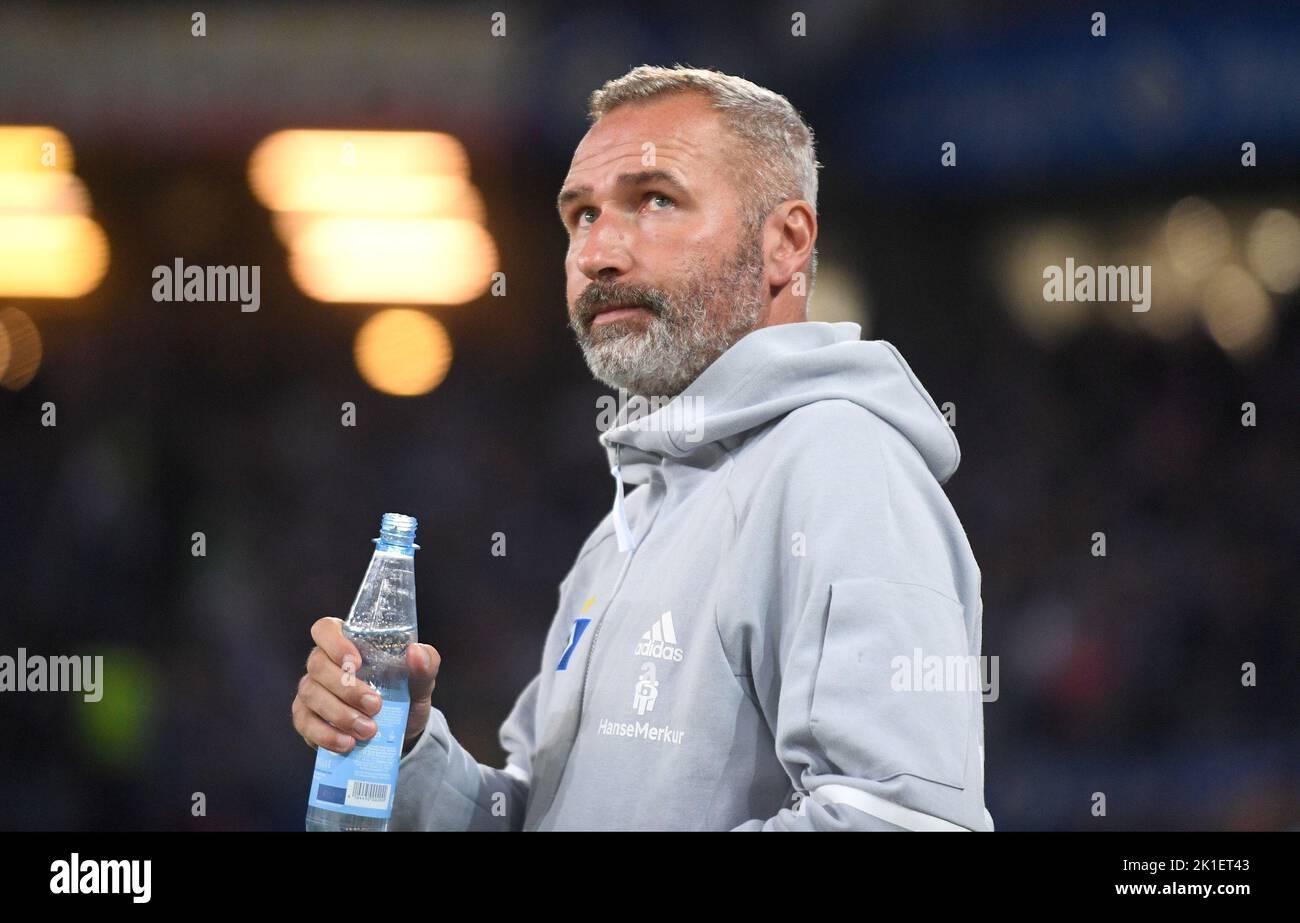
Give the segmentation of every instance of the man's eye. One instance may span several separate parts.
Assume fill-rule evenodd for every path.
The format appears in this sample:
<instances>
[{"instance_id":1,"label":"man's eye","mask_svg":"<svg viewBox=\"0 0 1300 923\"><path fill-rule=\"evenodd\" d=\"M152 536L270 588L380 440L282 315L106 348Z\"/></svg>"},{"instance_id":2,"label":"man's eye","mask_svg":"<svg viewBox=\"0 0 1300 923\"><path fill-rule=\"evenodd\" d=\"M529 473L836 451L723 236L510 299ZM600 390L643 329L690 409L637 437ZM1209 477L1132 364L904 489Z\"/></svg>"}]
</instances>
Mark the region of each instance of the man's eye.
<instances>
[{"instance_id":1,"label":"man's eye","mask_svg":"<svg viewBox=\"0 0 1300 923\"><path fill-rule=\"evenodd\" d=\"M665 207L677 204L674 199L668 195L655 193L648 196L650 201L658 203L658 200L662 200L664 204L658 207ZM580 227L585 225L583 219L586 214L596 212L594 207L589 206L582 208L575 212L574 220L576 225Z\"/></svg>"}]
</instances>

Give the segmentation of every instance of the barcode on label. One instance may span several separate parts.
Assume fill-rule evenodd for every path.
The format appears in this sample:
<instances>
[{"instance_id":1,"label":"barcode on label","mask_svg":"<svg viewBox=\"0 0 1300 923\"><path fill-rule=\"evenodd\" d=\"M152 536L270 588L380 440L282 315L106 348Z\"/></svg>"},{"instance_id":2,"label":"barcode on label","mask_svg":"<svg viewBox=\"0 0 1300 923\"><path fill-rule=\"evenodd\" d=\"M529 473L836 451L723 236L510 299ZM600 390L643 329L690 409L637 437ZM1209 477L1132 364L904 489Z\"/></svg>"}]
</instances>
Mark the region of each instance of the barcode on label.
<instances>
[{"instance_id":1,"label":"barcode on label","mask_svg":"<svg viewBox=\"0 0 1300 923\"><path fill-rule=\"evenodd\" d=\"M387 807L391 785L385 784L353 780L349 780L345 797L345 805L365 808L380 809Z\"/></svg>"}]
</instances>

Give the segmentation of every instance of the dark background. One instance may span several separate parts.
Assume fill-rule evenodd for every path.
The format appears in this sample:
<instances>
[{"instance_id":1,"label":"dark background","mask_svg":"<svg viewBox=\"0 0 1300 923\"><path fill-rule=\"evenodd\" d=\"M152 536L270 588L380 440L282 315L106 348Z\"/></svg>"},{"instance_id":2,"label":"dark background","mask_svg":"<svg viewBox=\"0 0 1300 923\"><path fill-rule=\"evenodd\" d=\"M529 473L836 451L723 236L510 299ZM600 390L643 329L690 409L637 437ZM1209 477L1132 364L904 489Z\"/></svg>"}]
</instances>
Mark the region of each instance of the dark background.
<instances>
[{"instance_id":1,"label":"dark background","mask_svg":"<svg viewBox=\"0 0 1300 923\"><path fill-rule=\"evenodd\" d=\"M812 302L814 319L849 317L898 346L938 404L953 401L964 462L947 487L983 572L984 653L1000 657L1000 698L985 705L987 804L1000 829L1296 829L1300 821L1300 599L1295 580L1300 553L1300 339L1295 292L1267 294L1272 327L1250 352L1226 350L1197 318L1206 283L1178 283L1158 241L1169 208L1192 194L1224 211L1240 265L1252 220L1265 208L1300 209L1300 7L1243 4L802 3L808 37L790 36L791 4L726 3L604 8L576 4L205 4L207 37L190 35L191 6L6 4L0 12L0 124L53 124L68 135L112 254L106 277L90 295L70 300L0 298L35 322L44 352L38 374L21 390L0 390L0 653L104 655L106 697L93 705L70 693L0 694L2 829L301 829L313 756L292 728L289 710L317 617L346 614L386 510L420 517L417 577L421 636L444 656L435 699L461 742L483 762L501 765L496 729L535 670L561 578L613 497L595 425L599 395L566 326L562 263L566 242L553 205L596 86L640 63L686 63L740 74L789 97L819 138L821 278ZM449 131L466 145L509 295L425 309L448 328L456 352L446 381L424 397L392 398L369 388L352 363L353 336L378 305L318 304L295 288L267 211L248 191L248 155L262 137L286 127ZM1050 236L1064 225L1100 249L1154 264L1155 303L1148 315L1099 304L1051 335L1023 322L1007 286L1007 240L1040 240L1053 263L1079 253ZM181 257L188 264L261 265L262 308L153 301L151 269ZM958 166L939 167L940 143L958 144ZM1106 38L1089 35L1095 7L1108 13ZM340 426L341 402L356 402L358 426ZM1242 142L1258 145L1258 167L1241 166ZM495 10L507 13L507 37L489 34ZM190 555L192 532L206 533L207 557ZM191 817L192 793L206 793L207 817ZM58 426L40 426L45 401L57 404ZM1258 426L1240 425L1244 401L1256 403ZM1107 794L1107 817L1091 816L1093 792ZM1241 685L1244 661L1258 665L1258 686ZM1179 316L1187 323L1162 337L1150 328ZM490 555L494 532L507 535L507 556ZM1090 553L1095 531L1106 532L1107 556Z\"/></svg>"}]
</instances>

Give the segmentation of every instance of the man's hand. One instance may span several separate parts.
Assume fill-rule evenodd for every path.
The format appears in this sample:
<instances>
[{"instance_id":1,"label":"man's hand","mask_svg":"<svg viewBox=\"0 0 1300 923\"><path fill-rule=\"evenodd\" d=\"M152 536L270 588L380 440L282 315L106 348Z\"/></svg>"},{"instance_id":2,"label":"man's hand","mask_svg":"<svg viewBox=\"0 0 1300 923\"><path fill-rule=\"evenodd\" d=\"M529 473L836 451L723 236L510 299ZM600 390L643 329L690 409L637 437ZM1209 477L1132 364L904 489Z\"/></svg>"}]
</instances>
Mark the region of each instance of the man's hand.
<instances>
[{"instance_id":1,"label":"man's hand","mask_svg":"<svg viewBox=\"0 0 1300 923\"><path fill-rule=\"evenodd\" d=\"M312 625L311 635L316 644L306 662L307 673L301 679L291 708L294 727L308 745L346 754L361 740L368 740L378 730L372 718L381 710L382 702L374 687L355 678L362 661L358 649L343 633L343 620L325 616ZM430 644L410 644L406 652L409 674L410 706L403 750L424 730L431 708L431 698L440 664L440 655Z\"/></svg>"}]
</instances>

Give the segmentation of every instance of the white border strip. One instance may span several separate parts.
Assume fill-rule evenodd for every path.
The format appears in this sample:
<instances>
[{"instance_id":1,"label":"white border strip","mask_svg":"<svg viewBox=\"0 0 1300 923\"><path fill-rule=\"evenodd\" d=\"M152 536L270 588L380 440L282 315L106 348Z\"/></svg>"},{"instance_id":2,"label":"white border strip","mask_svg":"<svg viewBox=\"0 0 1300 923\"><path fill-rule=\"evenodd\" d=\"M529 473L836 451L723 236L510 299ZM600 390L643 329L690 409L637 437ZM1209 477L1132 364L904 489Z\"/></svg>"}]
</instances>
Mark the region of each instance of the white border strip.
<instances>
[{"instance_id":1,"label":"white border strip","mask_svg":"<svg viewBox=\"0 0 1300 923\"><path fill-rule=\"evenodd\" d=\"M530 783L530 775L516 764L511 763L507 763L503 770L504 773L527 785Z\"/></svg>"},{"instance_id":2,"label":"white border strip","mask_svg":"<svg viewBox=\"0 0 1300 923\"><path fill-rule=\"evenodd\" d=\"M833 803L846 805L910 831L943 832L972 832L968 829L946 820L895 804L871 793L845 785L827 784L813 789L810 796L822 804Z\"/></svg>"}]
</instances>

